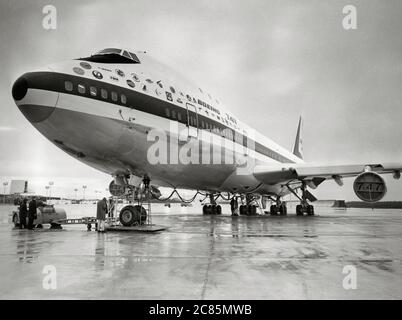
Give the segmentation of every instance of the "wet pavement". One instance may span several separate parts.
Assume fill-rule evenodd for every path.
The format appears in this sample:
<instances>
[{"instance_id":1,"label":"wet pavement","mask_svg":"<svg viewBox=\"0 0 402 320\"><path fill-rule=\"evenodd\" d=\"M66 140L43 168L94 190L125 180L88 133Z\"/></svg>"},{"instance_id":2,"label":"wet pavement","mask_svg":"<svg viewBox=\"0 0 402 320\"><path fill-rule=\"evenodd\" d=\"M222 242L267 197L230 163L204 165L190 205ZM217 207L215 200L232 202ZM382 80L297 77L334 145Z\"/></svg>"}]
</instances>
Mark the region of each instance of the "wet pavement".
<instances>
[{"instance_id":1,"label":"wet pavement","mask_svg":"<svg viewBox=\"0 0 402 320\"><path fill-rule=\"evenodd\" d=\"M65 226L63 230L49 230L46 225L44 229L33 231L14 229L8 221L8 215L12 207L0 206L0 299L23 299L27 298L44 299L280 299L402 299L402 210L375 210L359 209L337 210L329 208L316 208L317 217L297 217L290 213L287 217L258 216L254 217L230 217L226 210L222 216L202 216L200 207L184 208L174 205L169 209L161 206L153 210L152 223L169 227L166 231L153 234L122 232L111 232L100 234L94 231L87 232L84 225ZM93 208L66 208L68 216L86 215ZM356 283L356 289L344 289L344 277L348 279L347 283Z\"/></svg>"}]
</instances>

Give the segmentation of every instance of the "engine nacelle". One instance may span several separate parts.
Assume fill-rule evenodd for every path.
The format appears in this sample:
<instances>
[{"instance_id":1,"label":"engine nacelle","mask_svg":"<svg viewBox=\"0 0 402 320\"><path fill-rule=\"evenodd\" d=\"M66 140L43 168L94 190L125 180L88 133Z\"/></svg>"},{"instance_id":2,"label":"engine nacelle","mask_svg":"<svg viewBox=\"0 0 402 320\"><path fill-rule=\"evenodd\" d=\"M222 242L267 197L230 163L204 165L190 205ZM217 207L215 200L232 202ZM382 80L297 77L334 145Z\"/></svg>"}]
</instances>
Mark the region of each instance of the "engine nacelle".
<instances>
[{"instance_id":1,"label":"engine nacelle","mask_svg":"<svg viewBox=\"0 0 402 320\"><path fill-rule=\"evenodd\" d=\"M382 199L385 195L387 191L386 185L384 179L378 174L374 172L365 172L357 176L353 184L354 191L358 198L366 202L376 202Z\"/></svg>"}]
</instances>

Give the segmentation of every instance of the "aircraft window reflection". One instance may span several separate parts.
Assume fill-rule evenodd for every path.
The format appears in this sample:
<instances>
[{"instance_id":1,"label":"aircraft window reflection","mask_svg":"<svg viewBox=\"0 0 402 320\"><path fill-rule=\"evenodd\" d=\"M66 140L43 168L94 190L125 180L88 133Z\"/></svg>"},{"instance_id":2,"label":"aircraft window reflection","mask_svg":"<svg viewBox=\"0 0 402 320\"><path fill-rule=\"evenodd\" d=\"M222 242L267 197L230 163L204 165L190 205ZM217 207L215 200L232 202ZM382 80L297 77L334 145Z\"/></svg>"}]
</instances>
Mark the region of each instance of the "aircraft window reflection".
<instances>
[{"instance_id":1,"label":"aircraft window reflection","mask_svg":"<svg viewBox=\"0 0 402 320\"><path fill-rule=\"evenodd\" d=\"M122 103L126 104L127 103L127 99L125 95L123 93L120 98L121 102Z\"/></svg>"},{"instance_id":2,"label":"aircraft window reflection","mask_svg":"<svg viewBox=\"0 0 402 320\"><path fill-rule=\"evenodd\" d=\"M123 93L121 96L121 102L124 104L126 104L127 100L125 95Z\"/></svg>"},{"instance_id":3,"label":"aircraft window reflection","mask_svg":"<svg viewBox=\"0 0 402 320\"><path fill-rule=\"evenodd\" d=\"M175 110L172 110L171 114L173 119L176 119L176 114Z\"/></svg>"},{"instance_id":4,"label":"aircraft window reflection","mask_svg":"<svg viewBox=\"0 0 402 320\"><path fill-rule=\"evenodd\" d=\"M112 91L111 94L111 98L115 103L118 99L118 96L116 92Z\"/></svg>"},{"instance_id":5,"label":"aircraft window reflection","mask_svg":"<svg viewBox=\"0 0 402 320\"><path fill-rule=\"evenodd\" d=\"M101 89L101 96L103 99L107 99L108 98L108 94L107 90L103 89Z\"/></svg>"},{"instance_id":6,"label":"aircraft window reflection","mask_svg":"<svg viewBox=\"0 0 402 320\"><path fill-rule=\"evenodd\" d=\"M128 58L131 59L131 57L127 51L123 51L123 56Z\"/></svg>"},{"instance_id":7,"label":"aircraft window reflection","mask_svg":"<svg viewBox=\"0 0 402 320\"><path fill-rule=\"evenodd\" d=\"M177 114L179 122L180 121L182 120L181 115L181 114L179 111Z\"/></svg>"},{"instance_id":8,"label":"aircraft window reflection","mask_svg":"<svg viewBox=\"0 0 402 320\"><path fill-rule=\"evenodd\" d=\"M72 82L68 81L65 81L65 87L66 91L73 91L73 86Z\"/></svg>"},{"instance_id":9,"label":"aircraft window reflection","mask_svg":"<svg viewBox=\"0 0 402 320\"><path fill-rule=\"evenodd\" d=\"M91 96L96 96L97 95L97 91L96 87L91 86L90 88L90 92Z\"/></svg>"},{"instance_id":10,"label":"aircraft window reflection","mask_svg":"<svg viewBox=\"0 0 402 320\"><path fill-rule=\"evenodd\" d=\"M165 110L165 112L167 117L170 117L170 111L167 107Z\"/></svg>"},{"instance_id":11,"label":"aircraft window reflection","mask_svg":"<svg viewBox=\"0 0 402 320\"><path fill-rule=\"evenodd\" d=\"M84 85L80 84L78 86L78 92L82 94L86 94L85 93L86 90Z\"/></svg>"},{"instance_id":12,"label":"aircraft window reflection","mask_svg":"<svg viewBox=\"0 0 402 320\"><path fill-rule=\"evenodd\" d=\"M139 59L138 58L135 54L121 49L115 48L108 48L100 51L89 57L81 58L77 59L86 61L104 63L140 63Z\"/></svg>"},{"instance_id":13,"label":"aircraft window reflection","mask_svg":"<svg viewBox=\"0 0 402 320\"><path fill-rule=\"evenodd\" d=\"M106 48L108 49L104 49L98 52L97 54L119 54L121 53L121 49L113 48Z\"/></svg>"}]
</instances>

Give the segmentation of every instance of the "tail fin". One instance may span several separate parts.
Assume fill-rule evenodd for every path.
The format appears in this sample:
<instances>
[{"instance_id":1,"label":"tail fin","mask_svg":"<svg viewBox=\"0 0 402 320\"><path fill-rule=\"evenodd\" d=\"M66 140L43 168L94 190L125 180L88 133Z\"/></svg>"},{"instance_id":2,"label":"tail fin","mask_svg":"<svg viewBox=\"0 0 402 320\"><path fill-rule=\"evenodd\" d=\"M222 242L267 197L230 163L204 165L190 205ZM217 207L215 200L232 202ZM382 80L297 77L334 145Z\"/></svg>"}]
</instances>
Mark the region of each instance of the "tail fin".
<instances>
[{"instance_id":1,"label":"tail fin","mask_svg":"<svg viewBox=\"0 0 402 320\"><path fill-rule=\"evenodd\" d=\"M302 135L302 117L300 117L299 120L297 132L294 144L293 150L293 154L300 158L301 159L303 159L303 154Z\"/></svg>"}]
</instances>

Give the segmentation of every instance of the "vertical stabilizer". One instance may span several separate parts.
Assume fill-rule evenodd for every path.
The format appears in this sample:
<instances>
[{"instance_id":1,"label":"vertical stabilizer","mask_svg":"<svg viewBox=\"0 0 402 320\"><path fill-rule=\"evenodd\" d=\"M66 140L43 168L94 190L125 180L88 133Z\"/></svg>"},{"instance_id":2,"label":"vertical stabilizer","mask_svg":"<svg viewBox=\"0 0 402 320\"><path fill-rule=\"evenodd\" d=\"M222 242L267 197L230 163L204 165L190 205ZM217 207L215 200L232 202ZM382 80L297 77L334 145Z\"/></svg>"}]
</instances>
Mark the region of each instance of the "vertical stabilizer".
<instances>
[{"instance_id":1,"label":"vertical stabilizer","mask_svg":"<svg viewBox=\"0 0 402 320\"><path fill-rule=\"evenodd\" d=\"M303 154L302 135L302 117L300 117L299 120L297 132L294 144L293 150L293 154L300 158L301 159L303 159Z\"/></svg>"}]
</instances>

